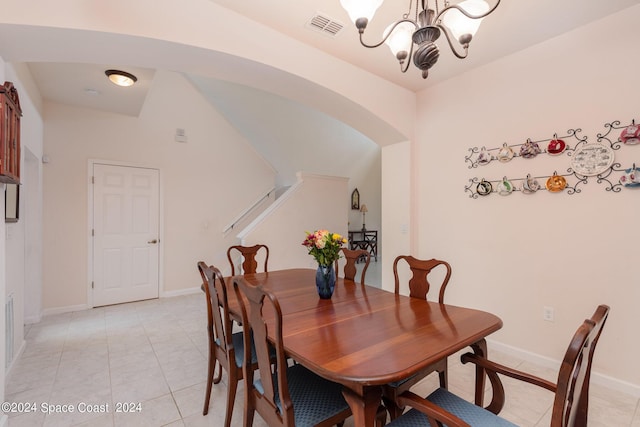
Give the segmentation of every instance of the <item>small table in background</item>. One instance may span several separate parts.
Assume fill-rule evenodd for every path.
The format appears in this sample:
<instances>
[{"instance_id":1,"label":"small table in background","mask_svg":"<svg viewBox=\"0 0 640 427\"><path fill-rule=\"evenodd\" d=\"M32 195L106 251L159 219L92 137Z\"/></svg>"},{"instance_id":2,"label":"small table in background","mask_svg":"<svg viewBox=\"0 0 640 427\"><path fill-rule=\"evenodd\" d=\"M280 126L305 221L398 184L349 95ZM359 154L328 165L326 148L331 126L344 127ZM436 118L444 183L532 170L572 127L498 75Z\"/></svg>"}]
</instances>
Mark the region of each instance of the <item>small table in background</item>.
<instances>
[{"instance_id":1,"label":"small table in background","mask_svg":"<svg viewBox=\"0 0 640 427\"><path fill-rule=\"evenodd\" d=\"M363 249L368 251L377 263L377 256L378 234L377 230L359 230L357 231L348 231L349 248L352 250Z\"/></svg>"}]
</instances>

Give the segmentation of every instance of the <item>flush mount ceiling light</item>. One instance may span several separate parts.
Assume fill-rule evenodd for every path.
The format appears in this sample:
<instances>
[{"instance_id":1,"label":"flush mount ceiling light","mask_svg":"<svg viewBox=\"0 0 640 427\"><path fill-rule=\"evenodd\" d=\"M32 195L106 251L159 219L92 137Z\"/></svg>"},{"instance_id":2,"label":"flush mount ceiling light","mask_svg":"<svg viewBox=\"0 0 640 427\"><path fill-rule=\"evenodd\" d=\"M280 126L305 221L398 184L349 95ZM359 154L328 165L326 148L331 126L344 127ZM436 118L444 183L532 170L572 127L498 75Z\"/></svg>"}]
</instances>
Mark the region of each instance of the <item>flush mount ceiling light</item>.
<instances>
[{"instance_id":1,"label":"flush mount ceiling light","mask_svg":"<svg viewBox=\"0 0 640 427\"><path fill-rule=\"evenodd\" d=\"M119 86L127 87L133 85L137 81L137 77L132 74L123 71L110 69L112 70L106 70L105 73L108 77L110 81Z\"/></svg>"},{"instance_id":2,"label":"flush mount ceiling light","mask_svg":"<svg viewBox=\"0 0 640 427\"><path fill-rule=\"evenodd\" d=\"M453 4L446 0L417 0L414 8L413 0L409 1L408 11L402 15L402 18L390 24L386 29L380 42L375 44L364 43L363 35L368 23L384 0L340 0L342 7L346 10L358 29L361 44L368 48L376 48L386 43L398 60L403 73L407 71L410 63L405 59L413 57L413 61L416 67L422 70L422 77L426 79L428 75L428 71L437 61L439 57L439 48L435 43L443 32L454 55L462 60L467 57L469 44L477 31L483 18L492 13L499 6L500 0L492 0L496 3L491 8L485 0L466 0Z\"/></svg>"}]
</instances>

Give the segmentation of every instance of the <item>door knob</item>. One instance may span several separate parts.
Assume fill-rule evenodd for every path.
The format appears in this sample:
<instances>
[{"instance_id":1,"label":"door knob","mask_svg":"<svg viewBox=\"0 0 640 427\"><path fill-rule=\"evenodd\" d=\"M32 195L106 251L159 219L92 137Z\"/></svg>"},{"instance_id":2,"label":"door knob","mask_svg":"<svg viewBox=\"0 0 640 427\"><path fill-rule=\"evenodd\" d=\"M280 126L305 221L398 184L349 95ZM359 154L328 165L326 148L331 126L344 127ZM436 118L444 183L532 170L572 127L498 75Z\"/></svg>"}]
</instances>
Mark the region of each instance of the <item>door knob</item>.
<instances>
[{"instance_id":1,"label":"door knob","mask_svg":"<svg viewBox=\"0 0 640 427\"><path fill-rule=\"evenodd\" d=\"M147 242L150 244L154 244L158 243L158 240L156 239L154 239Z\"/></svg>"}]
</instances>

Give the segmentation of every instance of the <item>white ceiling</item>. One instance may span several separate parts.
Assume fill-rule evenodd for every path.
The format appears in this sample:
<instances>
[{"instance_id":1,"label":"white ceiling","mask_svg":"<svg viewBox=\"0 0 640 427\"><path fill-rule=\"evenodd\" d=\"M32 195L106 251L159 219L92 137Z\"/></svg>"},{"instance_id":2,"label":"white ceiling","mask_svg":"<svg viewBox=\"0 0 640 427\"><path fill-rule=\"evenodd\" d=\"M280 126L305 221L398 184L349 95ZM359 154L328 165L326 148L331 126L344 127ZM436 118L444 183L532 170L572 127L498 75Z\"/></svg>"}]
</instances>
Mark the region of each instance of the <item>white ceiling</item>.
<instances>
[{"instance_id":1,"label":"white ceiling","mask_svg":"<svg viewBox=\"0 0 640 427\"><path fill-rule=\"evenodd\" d=\"M385 45L375 49L366 49L360 45L356 29L337 0L274 0L254 2L244 2L236 0L209 0L257 22L371 72L398 85L413 91L419 91L451 77L546 40L577 27L638 4L639 0L503 0L494 13L486 18L471 44L469 57L463 61L454 57L443 38L438 44L441 50L439 62L433 67L427 80L423 80L419 71L412 65L406 74L401 73L397 62ZM131 72L139 77L138 84L131 88L121 88L109 83L104 74L106 68L118 68L117 64L94 65L47 62L28 64L36 82L44 98L68 104L100 109L134 116L138 114L155 70L126 67L125 71ZM369 42L377 42L382 31L391 21L396 20L405 12L409 2L387 1L380 7L364 35ZM335 36L331 37L308 27L307 23L317 13L343 24L344 28ZM99 92L99 97L91 90Z\"/></svg>"},{"instance_id":2,"label":"white ceiling","mask_svg":"<svg viewBox=\"0 0 640 427\"><path fill-rule=\"evenodd\" d=\"M495 11L484 20L470 47L468 59L459 60L451 53L443 35L438 43L441 52L439 62L433 67L427 80L423 80L420 72L412 64L408 72L401 74L399 64L386 45L373 49L366 49L360 45L357 30L338 0L275 0L252 2L233 0L210 0L216 3L319 49L369 71L410 90L417 91L452 76L518 51L631 6L639 4L640 0L503 0ZM410 1L387 0L380 7L365 32L365 41L371 43L379 41L386 26L401 17L407 10ZM307 23L317 13L344 24L345 28L335 37L330 37L308 28ZM497 0L485 0L493 5Z\"/></svg>"},{"instance_id":3,"label":"white ceiling","mask_svg":"<svg viewBox=\"0 0 640 427\"><path fill-rule=\"evenodd\" d=\"M133 116L138 116L143 105L155 71L150 69L126 67L121 67L138 78L137 82L131 87L121 87L112 83L107 79L105 71L114 67L110 65L66 63L28 63L32 75L43 97L63 104L72 105L112 112Z\"/></svg>"}]
</instances>

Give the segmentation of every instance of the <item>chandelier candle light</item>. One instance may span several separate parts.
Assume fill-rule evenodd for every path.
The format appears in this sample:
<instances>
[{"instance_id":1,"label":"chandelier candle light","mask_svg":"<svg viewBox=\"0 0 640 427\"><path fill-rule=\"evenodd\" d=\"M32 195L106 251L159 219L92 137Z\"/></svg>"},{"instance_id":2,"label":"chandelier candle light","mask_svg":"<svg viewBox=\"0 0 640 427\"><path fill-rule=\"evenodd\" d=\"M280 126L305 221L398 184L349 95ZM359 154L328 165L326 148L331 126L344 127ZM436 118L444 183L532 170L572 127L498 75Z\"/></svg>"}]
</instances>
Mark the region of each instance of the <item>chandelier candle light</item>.
<instances>
[{"instance_id":1,"label":"chandelier candle light","mask_svg":"<svg viewBox=\"0 0 640 427\"><path fill-rule=\"evenodd\" d=\"M466 0L453 4L446 0L416 0L414 11L413 0L409 1L408 11L402 15L402 19L398 20L387 27L380 42L376 44L369 44L363 41L363 36L367 25L384 0L340 0L342 7L346 10L358 29L361 44L368 48L376 48L386 43L398 60L403 73L407 71L410 63L405 59L413 57L413 61L416 67L422 70L422 77L426 79L428 75L428 71L437 61L439 57L439 48L435 43L443 32L454 55L460 59L467 58L469 44L476 33L483 18L492 13L499 6L500 0L496 0L492 8L485 0Z\"/></svg>"}]
</instances>

